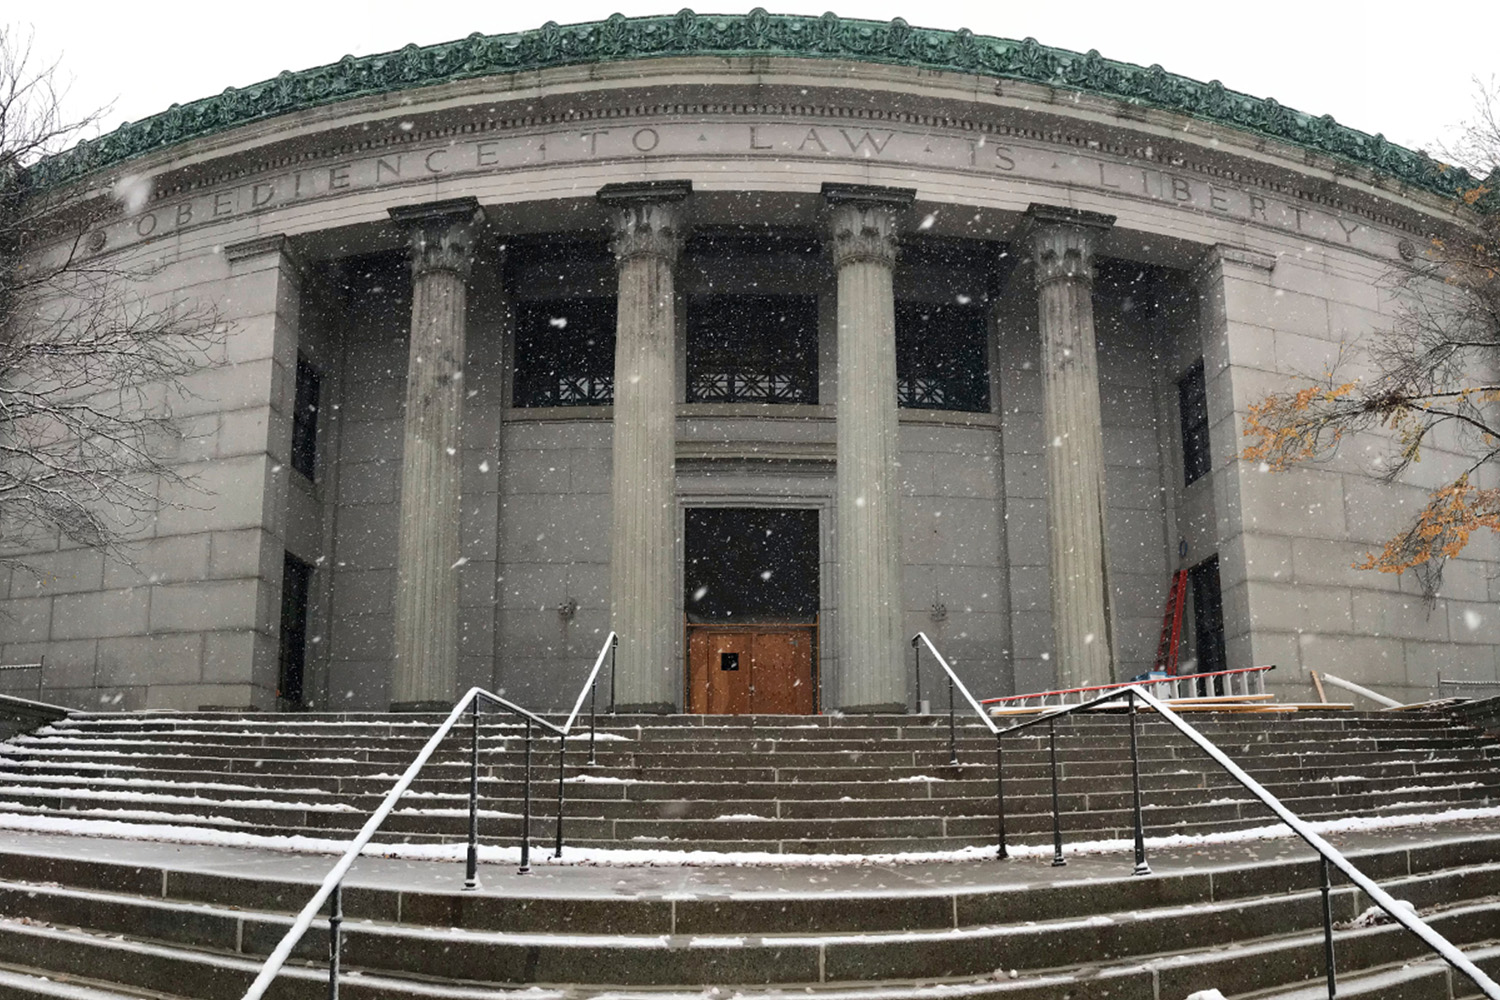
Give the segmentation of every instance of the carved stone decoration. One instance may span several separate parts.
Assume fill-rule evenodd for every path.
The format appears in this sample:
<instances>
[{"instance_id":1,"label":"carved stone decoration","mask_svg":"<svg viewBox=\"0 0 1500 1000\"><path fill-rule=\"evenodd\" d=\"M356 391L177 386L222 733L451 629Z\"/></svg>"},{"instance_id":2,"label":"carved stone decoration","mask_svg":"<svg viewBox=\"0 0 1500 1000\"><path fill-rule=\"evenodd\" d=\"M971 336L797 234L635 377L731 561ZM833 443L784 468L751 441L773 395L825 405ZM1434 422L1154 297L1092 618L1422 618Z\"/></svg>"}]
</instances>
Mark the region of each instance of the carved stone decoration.
<instances>
[{"instance_id":1,"label":"carved stone decoration","mask_svg":"<svg viewBox=\"0 0 1500 1000\"><path fill-rule=\"evenodd\" d=\"M1097 240L1114 222L1113 216L1034 204L1028 211L1020 242L1028 248L1036 270L1043 395L1043 438L1046 456L1051 598L1057 687L1068 688L1114 681L1105 520L1105 468L1092 302L1093 260Z\"/></svg>"},{"instance_id":2,"label":"carved stone decoration","mask_svg":"<svg viewBox=\"0 0 1500 1000\"><path fill-rule=\"evenodd\" d=\"M393 710L416 711L450 707L457 694L459 612L461 433L466 345L467 278L472 264L475 240L484 215L473 198L390 209L392 219L408 227L413 279L412 313L404 420L395 607L395 646L390 695Z\"/></svg>"},{"instance_id":3,"label":"carved stone decoration","mask_svg":"<svg viewBox=\"0 0 1500 1000\"><path fill-rule=\"evenodd\" d=\"M858 199L858 188L824 185L824 194L832 209L830 216L831 247L835 267L856 262L872 262L888 267L894 266L897 255L897 215L911 202L911 192L903 192L906 196L905 202L893 201L886 197L875 197L865 200Z\"/></svg>"},{"instance_id":4,"label":"carved stone decoration","mask_svg":"<svg viewBox=\"0 0 1500 1000\"><path fill-rule=\"evenodd\" d=\"M622 711L673 712L679 691L676 601L678 582L676 480L676 362L675 271L685 219L684 203L692 188L686 180L609 185L599 191L599 201L614 210L613 245L617 260L618 288L612 444L612 506L610 578L611 626L619 637L616 664L616 699Z\"/></svg>"},{"instance_id":5,"label":"carved stone decoration","mask_svg":"<svg viewBox=\"0 0 1500 1000\"><path fill-rule=\"evenodd\" d=\"M954 72L1061 87L1190 116L1306 148L1445 196L1457 197L1480 186L1466 170L1436 164L1431 158L1339 124L1223 87L1217 80L1207 84L1165 71L1044 46L1033 39L1018 41L936 29L913 28L900 19L884 22L825 16L773 15L758 7L749 13L703 17L685 9L674 15L627 18L565 26L550 21L541 28L508 35L480 36L424 47L409 45L397 52L345 58L333 64L277 77L172 108L46 159L27 170L33 184L43 187L59 184L170 145L285 114L341 101L499 74L530 72L553 67L672 56L732 57L758 55L892 63L923 70ZM1494 194L1480 208L1500 208Z\"/></svg>"},{"instance_id":6,"label":"carved stone decoration","mask_svg":"<svg viewBox=\"0 0 1500 1000\"><path fill-rule=\"evenodd\" d=\"M611 248L619 264L641 255L658 257L674 266L680 253L685 217L683 202L691 192L691 183L686 181L669 181L608 185L598 193L599 202L615 209Z\"/></svg>"},{"instance_id":7,"label":"carved stone decoration","mask_svg":"<svg viewBox=\"0 0 1500 1000\"><path fill-rule=\"evenodd\" d=\"M475 237L485 217L474 198L462 198L449 201L389 209L390 217L407 228L410 260L414 277L437 271L449 271L466 281L472 268Z\"/></svg>"},{"instance_id":8,"label":"carved stone decoration","mask_svg":"<svg viewBox=\"0 0 1500 1000\"><path fill-rule=\"evenodd\" d=\"M825 184L822 191L828 204L831 249L837 271L837 314L838 398L836 422L836 668L827 692L834 706L846 712L906 711L910 699L902 630L899 463L893 275L900 215L914 202L914 190Z\"/></svg>"}]
</instances>

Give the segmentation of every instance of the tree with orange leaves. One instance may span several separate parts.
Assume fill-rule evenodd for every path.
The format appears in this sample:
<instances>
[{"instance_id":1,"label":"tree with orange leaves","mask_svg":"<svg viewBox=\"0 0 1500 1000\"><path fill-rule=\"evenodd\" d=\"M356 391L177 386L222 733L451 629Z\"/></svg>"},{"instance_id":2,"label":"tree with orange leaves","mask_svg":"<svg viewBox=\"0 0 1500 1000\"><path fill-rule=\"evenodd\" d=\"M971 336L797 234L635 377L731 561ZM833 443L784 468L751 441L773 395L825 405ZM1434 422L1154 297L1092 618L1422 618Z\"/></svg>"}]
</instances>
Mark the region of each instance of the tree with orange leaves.
<instances>
[{"instance_id":1,"label":"tree with orange leaves","mask_svg":"<svg viewBox=\"0 0 1500 1000\"><path fill-rule=\"evenodd\" d=\"M1402 305L1393 326L1362 347L1371 375L1343 380L1337 363L1320 378L1308 378L1299 387L1268 395L1251 406L1242 431L1248 442L1241 457L1277 472L1331 454L1350 433L1381 428L1390 435L1391 452L1383 462L1383 479L1395 480L1421 459L1423 447L1445 425L1455 431L1472 460L1461 474L1436 489L1416 519L1357 567L1392 573L1417 570L1429 595L1436 591L1444 561L1460 552L1478 529L1500 530L1500 488L1481 488L1472 482L1480 468L1500 460L1500 303L1500 88L1481 89L1476 115L1447 157L1476 176L1487 176L1464 194L1469 209L1463 234L1434 237L1395 274Z\"/></svg>"}]
</instances>

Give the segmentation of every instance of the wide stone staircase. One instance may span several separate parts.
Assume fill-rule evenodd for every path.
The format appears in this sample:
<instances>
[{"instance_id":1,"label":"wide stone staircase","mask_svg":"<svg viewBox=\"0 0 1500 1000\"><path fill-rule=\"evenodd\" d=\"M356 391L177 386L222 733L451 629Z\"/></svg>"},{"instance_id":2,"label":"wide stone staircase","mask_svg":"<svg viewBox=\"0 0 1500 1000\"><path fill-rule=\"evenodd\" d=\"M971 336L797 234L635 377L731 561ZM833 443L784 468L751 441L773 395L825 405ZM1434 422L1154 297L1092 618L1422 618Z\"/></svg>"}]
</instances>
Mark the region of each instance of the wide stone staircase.
<instances>
[{"instance_id":1,"label":"wide stone staircase","mask_svg":"<svg viewBox=\"0 0 1500 1000\"><path fill-rule=\"evenodd\" d=\"M841 854L934 851L995 842L996 740L975 723L958 727L958 765L951 765L946 717L616 717L600 718L596 765L588 765L588 733L574 733L564 754L565 834L568 845L632 849ZM0 745L0 828L26 826L25 816L109 821L256 835L346 839L362 824L433 731L441 716L246 714L79 715ZM1294 716L1199 714L1191 722L1304 819L1435 811L1487 804L1500 793L1499 745L1436 714L1344 714ZM1267 811L1168 724L1143 713L1138 722L1146 835L1211 833L1272 823ZM1128 838L1132 830L1129 735L1124 714L1092 714L1057 723L1060 822L1068 839ZM467 836L470 735L467 723L455 728L376 839L380 843L455 842ZM521 727L506 717L486 716L480 731L481 836L489 844L519 840L524 749ZM1051 767L1045 726L1004 738L1006 828L1014 844L1051 841ZM533 740L532 834L537 843L550 842L556 809L558 745L555 738Z\"/></svg>"},{"instance_id":2,"label":"wide stone staircase","mask_svg":"<svg viewBox=\"0 0 1500 1000\"><path fill-rule=\"evenodd\" d=\"M462 865L374 858L360 860L346 887L342 995L350 1000L705 996L786 997L791 991L844 1000L968 997L1182 1000L1197 989L1217 988L1233 998L1325 996L1318 868L1295 840L1152 847L1153 876L1133 878L1124 856L1075 854L1065 869L1035 859L706 870L542 866L526 877L503 865L484 866L480 892L460 892ZM333 859L214 846L261 836L347 839L414 755L439 718L377 715L78 715L0 746L0 997L195 997L230 1000L241 994ZM602 718L597 765L588 765L587 738L567 741L564 781L569 847L804 854L927 851L994 842L995 742L975 725L958 729L959 766L950 765L945 718ZM1435 714L1298 714L1293 716L1196 714L1192 722L1306 819L1436 813L1489 803L1499 787L1492 742ZM1500 967L1500 822L1375 835L1351 852L1358 864L1494 974ZM1270 824L1267 813L1160 720L1138 719L1147 834L1202 834ZM1059 802L1067 842L1127 837L1131 818L1129 735L1123 714L1096 714L1058 724ZM1333 890L1342 996L1421 998L1478 995L1402 928L1364 916L1370 901L1342 883ZM467 825L468 725L444 744L376 841L388 847L463 841ZM1051 843L1051 783L1045 725L1005 739L1005 799L1011 844ZM519 834L522 738L510 722L488 717L481 731L482 840L509 843ZM269 996L325 997L326 922L317 922ZM533 745L534 858L542 860L553 835L558 749L554 739ZM17 832L22 828L136 835L137 842Z\"/></svg>"}]
</instances>

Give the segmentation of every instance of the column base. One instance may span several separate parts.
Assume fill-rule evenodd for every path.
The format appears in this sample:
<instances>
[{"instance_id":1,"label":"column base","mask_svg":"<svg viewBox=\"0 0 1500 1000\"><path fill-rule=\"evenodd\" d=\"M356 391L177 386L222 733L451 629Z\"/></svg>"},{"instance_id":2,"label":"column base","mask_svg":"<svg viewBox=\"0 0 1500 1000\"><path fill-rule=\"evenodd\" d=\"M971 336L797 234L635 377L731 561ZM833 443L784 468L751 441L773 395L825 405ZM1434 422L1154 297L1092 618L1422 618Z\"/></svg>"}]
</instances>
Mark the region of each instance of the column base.
<instances>
[{"instance_id":1,"label":"column base","mask_svg":"<svg viewBox=\"0 0 1500 1000\"><path fill-rule=\"evenodd\" d=\"M840 706L835 711L847 715L899 714L904 715L911 714L909 705L905 702L893 702L868 705Z\"/></svg>"},{"instance_id":2,"label":"column base","mask_svg":"<svg viewBox=\"0 0 1500 1000\"><path fill-rule=\"evenodd\" d=\"M394 702L390 704L389 711L393 713L441 713L446 714L452 710L455 702L432 700L422 700L418 701Z\"/></svg>"},{"instance_id":3,"label":"column base","mask_svg":"<svg viewBox=\"0 0 1500 1000\"><path fill-rule=\"evenodd\" d=\"M615 714L633 714L666 715L675 714L679 711L674 703L658 703L622 704L617 704L615 708Z\"/></svg>"}]
</instances>

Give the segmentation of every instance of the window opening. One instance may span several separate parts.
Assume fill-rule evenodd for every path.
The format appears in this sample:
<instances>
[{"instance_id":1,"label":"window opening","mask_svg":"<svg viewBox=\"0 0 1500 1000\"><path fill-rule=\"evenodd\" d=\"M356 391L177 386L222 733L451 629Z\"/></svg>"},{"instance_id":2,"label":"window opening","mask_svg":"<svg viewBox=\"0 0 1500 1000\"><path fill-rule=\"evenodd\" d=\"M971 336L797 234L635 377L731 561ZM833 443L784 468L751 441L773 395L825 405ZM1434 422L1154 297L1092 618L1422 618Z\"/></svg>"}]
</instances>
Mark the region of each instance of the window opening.
<instances>
[{"instance_id":1,"label":"window opening","mask_svg":"<svg viewBox=\"0 0 1500 1000\"><path fill-rule=\"evenodd\" d=\"M314 478L316 465L317 426L321 392L321 376L304 355L299 352L297 360L294 408L292 423L291 458L292 467L310 480Z\"/></svg>"},{"instance_id":2,"label":"window opening","mask_svg":"<svg viewBox=\"0 0 1500 1000\"><path fill-rule=\"evenodd\" d=\"M1211 467L1211 456L1204 362L1199 358L1178 381L1179 407L1181 423L1185 485L1189 485L1209 472Z\"/></svg>"},{"instance_id":3,"label":"window opening","mask_svg":"<svg viewBox=\"0 0 1500 1000\"><path fill-rule=\"evenodd\" d=\"M814 622L819 608L818 510L810 509L738 508L689 508L685 513L685 609L689 623Z\"/></svg>"},{"instance_id":4,"label":"window opening","mask_svg":"<svg viewBox=\"0 0 1500 1000\"><path fill-rule=\"evenodd\" d=\"M310 585L313 567L288 551L284 555L281 607L278 696L285 705L300 706L304 700L304 689Z\"/></svg>"},{"instance_id":5,"label":"window opening","mask_svg":"<svg viewBox=\"0 0 1500 1000\"><path fill-rule=\"evenodd\" d=\"M559 300L534 300L521 302L517 307L514 359L513 405L520 407L612 405L613 400L616 323L616 299L606 297Z\"/></svg>"},{"instance_id":6,"label":"window opening","mask_svg":"<svg viewBox=\"0 0 1500 1000\"><path fill-rule=\"evenodd\" d=\"M989 372L986 323L983 309L977 305L939 304L900 301L896 305L897 404L901 407L987 413L990 409Z\"/></svg>"},{"instance_id":7,"label":"window opening","mask_svg":"<svg viewBox=\"0 0 1500 1000\"><path fill-rule=\"evenodd\" d=\"M818 309L816 296L772 295L716 295L692 297L687 306L687 401L718 403L748 402L780 404L817 404Z\"/></svg>"}]
</instances>

